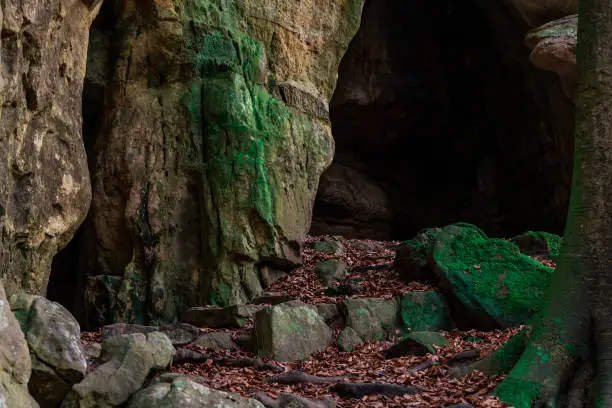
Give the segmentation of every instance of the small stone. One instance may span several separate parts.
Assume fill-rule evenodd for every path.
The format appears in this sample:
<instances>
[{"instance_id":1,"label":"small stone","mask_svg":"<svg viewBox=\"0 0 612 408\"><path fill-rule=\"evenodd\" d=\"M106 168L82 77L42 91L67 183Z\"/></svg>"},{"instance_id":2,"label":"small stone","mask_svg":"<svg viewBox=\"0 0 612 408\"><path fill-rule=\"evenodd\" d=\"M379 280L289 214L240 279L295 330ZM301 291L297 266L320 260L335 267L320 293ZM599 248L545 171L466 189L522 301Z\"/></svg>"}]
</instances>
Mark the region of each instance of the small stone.
<instances>
[{"instance_id":1,"label":"small stone","mask_svg":"<svg viewBox=\"0 0 612 408\"><path fill-rule=\"evenodd\" d=\"M437 351L435 346L442 347L448 345L448 340L438 332L413 332L405 337L385 351L385 356L388 358L393 358L411 355L412 356L423 356L428 353L435 354Z\"/></svg>"},{"instance_id":2,"label":"small stone","mask_svg":"<svg viewBox=\"0 0 612 408\"><path fill-rule=\"evenodd\" d=\"M194 343L202 347L206 348L210 348L222 350L237 350L238 348L237 344L233 341L231 332L212 332L201 335Z\"/></svg>"},{"instance_id":3,"label":"small stone","mask_svg":"<svg viewBox=\"0 0 612 408\"><path fill-rule=\"evenodd\" d=\"M359 345L363 342L356 331L350 327L346 327L339 335L337 341L338 346L342 351L351 352Z\"/></svg>"},{"instance_id":4,"label":"small stone","mask_svg":"<svg viewBox=\"0 0 612 408\"><path fill-rule=\"evenodd\" d=\"M317 264L315 268L315 272L319 280L326 286L331 286L333 282L338 282L345 278L347 274L347 266L344 261L336 260L328 260Z\"/></svg>"},{"instance_id":5,"label":"small stone","mask_svg":"<svg viewBox=\"0 0 612 408\"><path fill-rule=\"evenodd\" d=\"M332 255L341 255L343 252L343 247L341 243L335 240L327 239L321 241L313 242L312 247L315 251Z\"/></svg>"}]
</instances>

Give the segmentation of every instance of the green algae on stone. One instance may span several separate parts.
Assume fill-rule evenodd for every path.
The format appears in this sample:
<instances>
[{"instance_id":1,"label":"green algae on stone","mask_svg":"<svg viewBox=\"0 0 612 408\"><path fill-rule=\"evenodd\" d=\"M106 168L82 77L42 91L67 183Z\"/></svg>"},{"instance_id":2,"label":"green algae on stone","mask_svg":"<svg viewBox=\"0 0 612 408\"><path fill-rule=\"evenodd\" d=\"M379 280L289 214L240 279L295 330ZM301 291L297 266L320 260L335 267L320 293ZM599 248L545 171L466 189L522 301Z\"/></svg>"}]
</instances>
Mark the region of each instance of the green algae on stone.
<instances>
[{"instance_id":1,"label":"green algae on stone","mask_svg":"<svg viewBox=\"0 0 612 408\"><path fill-rule=\"evenodd\" d=\"M539 308L552 277L553 269L545 266L521 253L517 246L501 239L489 238L481 231L461 225L451 225L446 227L438 234L433 252L433 259L439 286L454 296L473 318L490 318L503 327L516 326L527 322Z\"/></svg>"},{"instance_id":2,"label":"green algae on stone","mask_svg":"<svg viewBox=\"0 0 612 408\"><path fill-rule=\"evenodd\" d=\"M446 302L442 296L436 292L432 291L426 291L422 292L412 292L404 294L400 296L400 316L403 330L423 331L442 330L449 330L451 325L448 308Z\"/></svg>"}]
</instances>

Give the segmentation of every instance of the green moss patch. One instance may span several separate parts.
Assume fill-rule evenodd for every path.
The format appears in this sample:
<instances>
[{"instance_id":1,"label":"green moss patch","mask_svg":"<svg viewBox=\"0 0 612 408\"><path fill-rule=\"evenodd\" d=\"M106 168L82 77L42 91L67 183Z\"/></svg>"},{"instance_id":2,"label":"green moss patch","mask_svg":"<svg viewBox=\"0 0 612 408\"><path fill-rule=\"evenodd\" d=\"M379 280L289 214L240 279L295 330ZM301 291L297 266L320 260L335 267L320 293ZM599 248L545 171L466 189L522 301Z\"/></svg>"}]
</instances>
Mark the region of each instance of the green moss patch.
<instances>
[{"instance_id":1,"label":"green moss patch","mask_svg":"<svg viewBox=\"0 0 612 408\"><path fill-rule=\"evenodd\" d=\"M489 238L480 230L462 225L451 225L444 228L437 236L432 255L438 285L444 290L451 293L474 318L485 316L489 317L503 327L517 326L526 322L541 305L543 297L552 277L553 270L521 253L518 247L512 243L499 239Z\"/></svg>"}]
</instances>

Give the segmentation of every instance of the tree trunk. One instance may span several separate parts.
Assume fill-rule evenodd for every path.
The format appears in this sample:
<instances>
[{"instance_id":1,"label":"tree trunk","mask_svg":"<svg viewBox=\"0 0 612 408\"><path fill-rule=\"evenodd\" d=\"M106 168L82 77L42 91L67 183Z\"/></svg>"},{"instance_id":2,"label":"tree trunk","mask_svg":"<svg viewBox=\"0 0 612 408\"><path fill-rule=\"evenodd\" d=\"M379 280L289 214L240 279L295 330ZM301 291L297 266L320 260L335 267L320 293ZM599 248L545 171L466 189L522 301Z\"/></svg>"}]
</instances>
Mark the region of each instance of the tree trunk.
<instances>
[{"instance_id":1,"label":"tree trunk","mask_svg":"<svg viewBox=\"0 0 612 408\"><path fill-rule=\"evenodd\" d=\"M574 172L570 205L561 254L545 306L532 323L533 332L524 352L505 380L495 390L496 396L517 408L576 405L576 395L586 395L579 392L568 396L569 384L585 383L584 379L571 381L580 362L593 358L596 372L592 390L593 407L612 407L612 279L610 264L612 257L612 0L581 0L578 29L577 59L580 82L576 113Z\"/></svg>"}]
</instances>

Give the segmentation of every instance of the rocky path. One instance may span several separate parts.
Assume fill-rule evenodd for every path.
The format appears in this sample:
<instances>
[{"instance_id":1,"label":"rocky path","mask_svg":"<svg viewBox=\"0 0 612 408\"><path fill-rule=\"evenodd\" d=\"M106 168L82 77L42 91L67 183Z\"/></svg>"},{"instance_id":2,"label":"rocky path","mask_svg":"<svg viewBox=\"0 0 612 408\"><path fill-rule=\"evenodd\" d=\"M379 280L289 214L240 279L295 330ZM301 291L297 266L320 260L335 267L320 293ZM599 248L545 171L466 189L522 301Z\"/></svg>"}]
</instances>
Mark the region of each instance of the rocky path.
<instances>
[{"instance_id":1,"label":"rocky path","mask_svg":"<svg viewBox=\"0 0 612 408\"><path fill-rule=\"evenodd\" d=\"M472 359L488 355L515 334L517 329L484 332L474 331L440 331L448 341L448 345L433 348L427 353L390 358L385 352L400 336L399 330L383 341L366 342L352 347L352 351L341 351L336 342L305 359L282 363L259 357L249 351L253 322L249 315L241 314L234 309L233 315L207 320L207 327L198 327L195 341L173 341L178 351L168 371L191 376L199 383L213 389L239 393L243 396L255 397L269 407L282 406L288 395L307 398L299 406L319 408L335 406L340 407L506 407L503 403L486 395L502 380L501 376L487 377L478 372L461 379L453 378L449 373L449 366L462 359ZM380 242L364 240L344 240L338 237L310 237L306 246L303 266L290 275L280 279L267 289L272 295L260 301L279 302L294 299L313 305L340 303L352 298L390 298L407 293L428 291L435 289L422 283L404 284L392 270L397 242ZM390 389L362 392L337 386L337 382L348 383L393 384ZM83 333L82 340L85 344L99 342L102 331L111 332L108 326L98 333ZM141 330L127 325L114 325L120 332L132 332ZM299 373L297 381L282 381L287 373L294 374ZM394 392L398 385L419 392L413 393ZM336 327L333 331L333 336L338 336L342 328ZM390 391L401 395L380 395ZM320 268L322 263L329 268Z\"/></svg>"}]
</instances>

